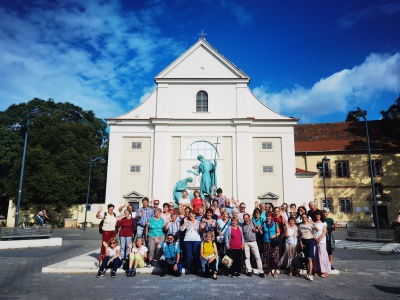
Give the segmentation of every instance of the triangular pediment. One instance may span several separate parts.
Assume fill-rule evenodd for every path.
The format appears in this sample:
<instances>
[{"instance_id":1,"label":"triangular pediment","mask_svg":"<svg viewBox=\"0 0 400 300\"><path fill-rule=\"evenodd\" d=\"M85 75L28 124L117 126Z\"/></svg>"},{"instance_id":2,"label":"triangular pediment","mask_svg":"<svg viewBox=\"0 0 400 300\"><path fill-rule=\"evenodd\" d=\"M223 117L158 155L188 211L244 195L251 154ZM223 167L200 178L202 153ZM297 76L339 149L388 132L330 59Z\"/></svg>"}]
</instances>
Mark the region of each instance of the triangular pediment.
<instances>
[{"instance_id":1,"label":"triangular pediment","mask_svg":"<svg viewBox=\"0 0 400 300\"><path fill-rule=\"evenodd\" d=\"M258 199L263 200L276 200L280 197L279 196L271 192L268 192L260 196L258 196Z\"/></svg>"},{"instance_id":2,"label":"triangular pediment","mask_svg":"<svg viewBox=\"0 0 400 300\"><path fill-rule=\"evenodd\" d=\"M227 59L213 47L203 39L201 39L191 47L160 73L155 78L156 82L163 81L170 79L222 79L226 80L227 79L242 80L248 83L250 79L247 75Z\"/></svg>"},{"instance_id":3,"label":"triangular pediment","mask_svg":"<svg viewBox=\"0 0 400 300\"><path fill-rule=\"evenodd\" d=\"M130 199L141 199L145 196L135 191L132 191L128 193L124 195L123 194L123 198Z\"/></svg>"}]
</instances>

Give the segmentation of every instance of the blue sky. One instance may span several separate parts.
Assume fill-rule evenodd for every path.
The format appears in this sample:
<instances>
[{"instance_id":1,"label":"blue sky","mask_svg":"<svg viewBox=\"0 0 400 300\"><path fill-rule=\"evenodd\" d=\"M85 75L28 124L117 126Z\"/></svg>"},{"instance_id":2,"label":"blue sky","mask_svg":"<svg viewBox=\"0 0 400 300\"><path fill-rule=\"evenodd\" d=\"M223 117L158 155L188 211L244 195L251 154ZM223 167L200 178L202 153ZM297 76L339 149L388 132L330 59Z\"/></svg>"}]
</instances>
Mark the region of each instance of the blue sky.
<instances>
[{"instance_id":1,"label":"blue sky","mask_svg":"<svg viewBox=\"0 0 400 300\"><path fill-rule=\"evenodd\" d=\"M155 87L153 78L199 39L198 34L202 29L207 33L206 40L251 78L250 87L256 96L268 106L285 115L300 118L302 123L344 121L349 110L354 110L358 106L368 111L368 119L380 119L379 111L387 109L398 98L400 91L400 1L348 0L281 0L238 1L194 0L145 1L134 0L87 1L75 0L0 0L0 111L15 103L26 102L35 97L63 102L68 101L94 112L101 118L115 117L137 106Z\"/></svg>"}]
</instances>

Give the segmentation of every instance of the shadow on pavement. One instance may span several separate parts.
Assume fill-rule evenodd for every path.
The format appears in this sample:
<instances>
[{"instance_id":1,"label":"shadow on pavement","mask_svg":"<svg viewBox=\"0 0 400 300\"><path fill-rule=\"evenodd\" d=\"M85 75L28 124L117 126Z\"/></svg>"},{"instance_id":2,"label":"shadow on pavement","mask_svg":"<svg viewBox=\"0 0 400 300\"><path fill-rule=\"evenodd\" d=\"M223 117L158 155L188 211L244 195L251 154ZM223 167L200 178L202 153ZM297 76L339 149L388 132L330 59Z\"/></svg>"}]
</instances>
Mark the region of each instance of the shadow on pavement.
<instances>
[{"instance_id":1,"label":"shadow on pavement","mask_svg":"<svg viewBox=\"0 0 400 300\"><path fill-rule=\"evenodd\" d=\"M400 287L380 286L382 285L371 285L374 287L383 292L397 295L400 295Z\"/></svg>"}]
</instances>

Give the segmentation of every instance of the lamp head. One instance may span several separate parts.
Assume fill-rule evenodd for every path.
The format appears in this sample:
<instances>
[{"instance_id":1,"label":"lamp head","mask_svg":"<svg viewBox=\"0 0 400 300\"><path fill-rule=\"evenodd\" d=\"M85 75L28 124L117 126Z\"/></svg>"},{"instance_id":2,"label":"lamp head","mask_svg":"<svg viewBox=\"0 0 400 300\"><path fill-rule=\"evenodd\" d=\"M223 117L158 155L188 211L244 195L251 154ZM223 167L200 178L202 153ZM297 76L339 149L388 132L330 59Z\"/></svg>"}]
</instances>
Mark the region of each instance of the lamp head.
<instances>
[{"instance_id":1,"label":"lamp head","mask_svg":"<svg viewBox=\"0 0 400 300\"><path fill-rule=\"evenodd\" d=\"M358 107L357 106L357 111L352 111L351 113L354 117L358 118L362 117L365 121L367 113L367 111L365 110L363 110Z\"/></svg>"}]
</instances>

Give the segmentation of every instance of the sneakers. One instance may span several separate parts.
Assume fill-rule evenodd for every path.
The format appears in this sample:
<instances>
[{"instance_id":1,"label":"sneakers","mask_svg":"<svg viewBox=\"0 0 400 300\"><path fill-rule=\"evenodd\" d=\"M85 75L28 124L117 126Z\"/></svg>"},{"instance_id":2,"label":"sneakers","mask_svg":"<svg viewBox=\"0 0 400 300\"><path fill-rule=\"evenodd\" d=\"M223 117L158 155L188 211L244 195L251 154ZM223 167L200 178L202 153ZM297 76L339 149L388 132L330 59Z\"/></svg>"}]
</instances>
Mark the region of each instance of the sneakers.
<instances>
[{"instance_id":1,"label":"sneakers","mask_svg":"<svg viewBox=\"0 0 400 300\"><path fill-rule=\"evenodd\" d=\"M265 276L265 274L263 273L259 273L259 277L264 278Z\"/></svg>"},{"instance_id":2,"label":"sneakers","mask_svg":"<svg viewBox=\"0 0 400 300\"><path fill-rule=\"evenodd\" d=\"M149 261L146 265L147 269L148 268L152 267L152 265Z\"/></svg>"},{"instance_id":3,"label":"sneakers","mask_svg":"<svg viewBox=\"0 0 400 300\"><path fill-rule=\"evenodd\" d=\"M135 277L136 276L136 272L137 271L133 270L129 272L129 277Z\"/></svg>"},{"instance_id":4,"label":"sneakers","mask_svg":"<svg viewBox=\"0 0 400 300\"><path fill-rule=\"evenodd\" d=\"M116 277L116 273L117 272L113 271L111 273L111 278L115 278Z\"/></svg>"},{"instance_id":5,"label":"sneakers","mask_svg":"<svg viewBox=\"0 0 400 300\"><path fill-rule=\"evenodd\" d=\"M216 280L217 278L217 272L214 272L212 276L212 279Z\"/></svg>"},{"instance_id":6,"label":"sneakers","mask_svg":"<svg viewBox=\"0 0 400 300\"><path fill-rule=\"evenodd\" d=\"M236 273L236 277L239 278L241 278L241 274L240 273Z\"/></svg>"},{"instance_id":7,"label":"sneakers","mask_svg":"<svg viewBox=\"0 0 400 300\"><path fill-rule=\"evenodd\" d=\"M190 275L190 271L188 270L186 270L185 273L185 275Z\"/></svg>"},{"instance_id":8,"label":"sneakers","mask_svg":"<svg viewBox=\"0 0 400 300\"><path fill-rule=\"evenodd\" d=\"M308 274L307 276L308 280L313 281L314 279L313 280L313 275L312 274Z\"/></svg>"},{"instance_id":9,"label":"sneakers","mask_svg":"<svg viewBox=\"0 0 400 300\"><path fill-rule=\"evenodd\" d=\"M246 274L248 277L252 277L252 273L251 272L247 272Z\"/></svg>"},{"instance_id":10,"label":"sneakers","mask_svg":"<svg viewBox=\"0 0 400 300\"><path fill-rule=\"evenodd\" d=\"M98 272L96 277L98 278L103 277L104 273L105 272L99 271Z\"/></svg>"},{"instance_id":11,"label":"sneakers","mask_svg":"<svg viewBox=\"0 0 400 300\"><path fill-rule=\"evenodd\" d=\"M231 277L233 277L235 275L231 273L230 272L228 276Z\"/></svg>"},{"instance_id":12,"label":"sneakers","mask_svg":"<svg viewBox=\"0 0 400 300\"><path fill-rule=\"evenodd\" d=\"M331 270L335 270L333 266L331 264Z\"/></svg>"}]
</instances>

